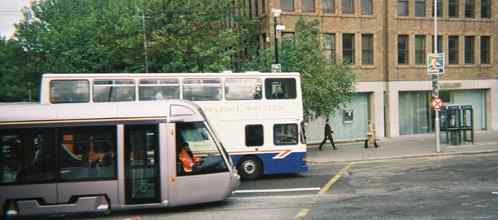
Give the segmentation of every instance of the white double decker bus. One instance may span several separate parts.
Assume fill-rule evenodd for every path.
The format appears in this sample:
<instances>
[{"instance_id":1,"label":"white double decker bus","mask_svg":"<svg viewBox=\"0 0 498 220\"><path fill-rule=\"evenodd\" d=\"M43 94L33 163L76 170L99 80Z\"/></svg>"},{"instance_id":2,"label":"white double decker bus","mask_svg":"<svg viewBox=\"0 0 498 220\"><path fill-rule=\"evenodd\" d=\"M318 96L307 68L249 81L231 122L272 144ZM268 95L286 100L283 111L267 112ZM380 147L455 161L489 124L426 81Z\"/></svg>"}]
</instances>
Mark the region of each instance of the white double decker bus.
<instances>
[{"instance_id":1,"label":"white double decker bus","mask_svg":"<svg viewBox=\"0 0 498 220\"><path fill-rule=\"evenodd\" d=\"M189 100L194 102L200 106L217 132L222 142L229 152L241 176L246 179L253 179L266 174L294 173L305 172L308 168L305 162L306 146L302 127L303 117L303 107L300 77L299 73L268 73L252 72L236 73L227 72L223 73L168 73L146 74L44 74L42 79L41 104L78 103L128 102L154 102L173 99Z\"/></svg>"}]
</instances>

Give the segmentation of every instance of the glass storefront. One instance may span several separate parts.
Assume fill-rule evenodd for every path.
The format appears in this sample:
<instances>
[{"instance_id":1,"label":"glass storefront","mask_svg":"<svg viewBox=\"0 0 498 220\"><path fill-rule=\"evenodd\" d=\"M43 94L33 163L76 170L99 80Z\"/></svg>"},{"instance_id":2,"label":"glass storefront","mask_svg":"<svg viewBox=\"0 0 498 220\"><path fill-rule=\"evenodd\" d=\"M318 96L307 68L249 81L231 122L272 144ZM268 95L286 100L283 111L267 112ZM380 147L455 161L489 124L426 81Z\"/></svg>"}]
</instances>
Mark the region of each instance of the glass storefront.
<instances>
[{"instance_id":1,"label":"glass storefront","mask_svg":"<svg viewBox=\"0 0 498 220\"><path fill-rule=\"evenodd\" d=\"M430 93L425 91L420 92L399 92L399 123L400 135L415 134L424 133L428 133L432 132L432 114L430 110Z\"/></svg>"}]
</instances>

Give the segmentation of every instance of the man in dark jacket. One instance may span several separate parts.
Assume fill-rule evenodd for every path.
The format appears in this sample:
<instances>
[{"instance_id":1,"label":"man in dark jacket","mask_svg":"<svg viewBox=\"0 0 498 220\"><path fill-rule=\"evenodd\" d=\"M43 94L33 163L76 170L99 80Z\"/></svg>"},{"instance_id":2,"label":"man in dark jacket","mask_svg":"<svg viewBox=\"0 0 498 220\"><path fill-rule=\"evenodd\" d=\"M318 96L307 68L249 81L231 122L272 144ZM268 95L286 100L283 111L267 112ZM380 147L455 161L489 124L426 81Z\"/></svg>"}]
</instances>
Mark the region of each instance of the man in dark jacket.
<instances>
[{"instance_id":1,"label":"man in dark jacket","mask_svg":"<svg viewBox=\"0 0 498 220\"><path fill-rule=\"evenodd\" d=\"M319 147L319 150L323 150L322 149L323 144L325 144L326 140L329 139L332 145L334 150L336 150L335 144L333 139L332 134L334 133L329 124L329 120L327 117L324 131L324 138Z\"/></svg>"}]
</instances>

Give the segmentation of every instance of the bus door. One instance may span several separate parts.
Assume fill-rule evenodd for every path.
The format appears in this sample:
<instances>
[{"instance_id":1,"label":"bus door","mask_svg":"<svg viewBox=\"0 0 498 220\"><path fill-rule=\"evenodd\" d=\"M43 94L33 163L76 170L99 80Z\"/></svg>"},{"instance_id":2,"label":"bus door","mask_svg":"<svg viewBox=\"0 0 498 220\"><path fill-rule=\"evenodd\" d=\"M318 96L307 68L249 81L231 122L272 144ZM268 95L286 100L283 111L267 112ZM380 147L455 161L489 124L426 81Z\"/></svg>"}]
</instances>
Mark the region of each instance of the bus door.
<instances>
[{"instance_id":1,"label":"bus door","mask_svg":"<svg viewBox=\"0 0 498 220\"><path fill-rule=\"evenodd\" d=\"M152 125L125 125L125 198L126 204L136 204L159 203L161 199L160 181L159 141L158 124L154 124Z\"/></svg>"},{"instance_id":2,"label":"bus door","mask_svg":"<svg viewBox=\"0 0 498 220\"><path fill-rule=\"evenodd\" d=\"M170 126L170 129L176 131L170 133L175 141L176 151L175 155L176 159L176 177L174 183L169 186L171 196L170 201L173 206L219 200L223 198L231 187L230 186L231 175L227 165L227 161L218 148L212 136L203 122L179 122L174 126Z\"/></svg>"}]
</instances>

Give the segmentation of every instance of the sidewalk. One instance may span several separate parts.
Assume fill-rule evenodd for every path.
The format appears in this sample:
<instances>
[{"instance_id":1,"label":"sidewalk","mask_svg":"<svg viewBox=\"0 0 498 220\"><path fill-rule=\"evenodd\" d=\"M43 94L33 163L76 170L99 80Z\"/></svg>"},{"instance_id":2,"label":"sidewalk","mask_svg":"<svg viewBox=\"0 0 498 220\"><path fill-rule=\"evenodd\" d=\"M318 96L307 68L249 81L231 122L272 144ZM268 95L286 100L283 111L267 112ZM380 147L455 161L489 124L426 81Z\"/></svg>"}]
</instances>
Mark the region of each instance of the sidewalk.
<instances>
[{"instance_id":1,"label":"sidewalk","mask_svg":"<svg viewBox=\"0 0 498 220\"><path fill-rule=\"evenodd\" d=\"M328 143L323 147L323 151L319 151L318 146L314 144L308 145L307 158L308 163L346 162L362 161L369 160L396 159L417 157L440 156L462 154L470 154L481 153L498 152L498 131L480 131L475 133L475 144L455 145L441 144L441 153L435 153L435 139L434 134L427 134L403 136L394 138L386 138L379 142L380 148L374 148L371 146L367 149L364 148L364 142L360 142L336 144L337 150L332 150L332 146Z\"/></svg>"}]
</instances>

